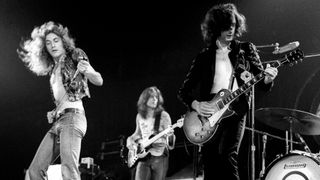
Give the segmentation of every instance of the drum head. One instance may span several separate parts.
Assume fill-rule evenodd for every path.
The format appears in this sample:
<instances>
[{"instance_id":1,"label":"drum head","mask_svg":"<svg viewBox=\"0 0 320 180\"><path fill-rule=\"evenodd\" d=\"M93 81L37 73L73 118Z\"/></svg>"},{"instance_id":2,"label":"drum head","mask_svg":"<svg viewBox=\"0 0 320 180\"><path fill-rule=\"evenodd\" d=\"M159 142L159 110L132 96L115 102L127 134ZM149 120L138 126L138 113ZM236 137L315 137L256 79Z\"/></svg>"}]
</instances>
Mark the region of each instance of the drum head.
<instances>
[{"instance_id":1,"label":"drum head","mask_svg":"<svg viewBox=\"0 0 320 180\"><path fill-rule=\"evenodd\" d=\"M305 156L307 155L295 154L288 154L273 161L267 168L267 169L264 180L320 180L320 171L319 162L311 157Z\"/></svg>"}]
</instances>

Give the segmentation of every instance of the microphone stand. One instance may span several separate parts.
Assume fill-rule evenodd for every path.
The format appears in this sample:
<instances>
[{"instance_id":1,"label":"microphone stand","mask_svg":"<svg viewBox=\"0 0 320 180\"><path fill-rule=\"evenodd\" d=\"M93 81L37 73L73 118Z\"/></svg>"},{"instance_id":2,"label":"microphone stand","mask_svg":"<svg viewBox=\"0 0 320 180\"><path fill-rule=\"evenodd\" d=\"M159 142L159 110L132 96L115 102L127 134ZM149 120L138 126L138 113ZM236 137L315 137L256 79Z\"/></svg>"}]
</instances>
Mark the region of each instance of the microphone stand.
<instances>
[{"instance_id":1,"label":"microphone stand","mask_svg":"<svg viewBox=\"0 0 320 180\"><path fill-rule=\"evenodd\" d=\"M254 116L255 102L254 96L255 92L254 84L251 88L251 91L249 91L249 120L251 128L252 129L254 130L255 129L254 120L255 114ZM250 141L251 145L250 147L251 157L250 161L251 163L251 180L255 180L255 151L256 149L255 144L255 140L254 131L251 131Z\"/></svg>"},{"instance_id":2,"label":"microphone stand","mask_svg":"<svg viewBox=\"0 0 320 180\"><path fill-rule=\"evenodd\" d=\"M275 50L278 50L279 48L279 43L275 42L277 43L275 43L264 45L257 45L256 47L257 49L262 48L276 47L275 48Z\"/></svg>"},{"instance_id":3,"label":"microphone stand","mask_svg":"<svg viewBox=\"0 0 320 180\"><path fill-rule=\"evenodd\" d=\"M248 117L252 131L251 130L250 142L251 146L250 147L251 159L250 157L251 167L251 180L255 180L255 152L256 148L255 143L255 138L254 134L255 128L255 119L254 121L255 113L254 115L255 107L255 85L252 85L251 90L250 92L249 90L249 115ZM272 44L256 46L257 49L264 48L274 47L275 50L279 50L279 43L274 43Z\"/></svg>"},{"instance_id":4,"label":"microphone stand","mask_svg":"<svg viewBox=\"0 0 320 180\"><path fill-rule=\"evenodd\" d=\"M263 143L262 158L262 167L260 173L260 179L262 179L264 175L265 171L265 165L266 151L267 135L263 135L262 139Z\"/></svg>"}]
</instances>

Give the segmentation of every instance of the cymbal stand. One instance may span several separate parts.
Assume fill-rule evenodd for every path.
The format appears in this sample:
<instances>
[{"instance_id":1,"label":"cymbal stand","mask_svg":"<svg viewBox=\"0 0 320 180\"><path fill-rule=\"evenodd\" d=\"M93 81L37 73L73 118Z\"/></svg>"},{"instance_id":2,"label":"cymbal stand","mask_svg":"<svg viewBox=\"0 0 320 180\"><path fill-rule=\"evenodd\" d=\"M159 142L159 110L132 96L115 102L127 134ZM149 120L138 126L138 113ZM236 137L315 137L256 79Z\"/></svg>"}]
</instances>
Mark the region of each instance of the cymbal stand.
<instances>
[{"instance_id":1,"label":"cymbal stand","mask_svg":"<svg viewBox=\"0 0 320 180\"><path fill-rule=\"evenodd\" d=\"M302 137L299 133L295 133L295 136L299 139L301 143L304 147L304 150L309 153L312 153L310 149L303 138Z\"/></svg>"},{"instance_id":2,"label":"cymbal stand","mask_svg":"<svg viewBox=\"0 0 320 180\"><path fill-rule=\"evenodd\" d=\"M289 133L291 134L289 134L290 140L290 151L294 150L293 149L293 142L292 144L293 137L292 126L293 120L292 122L292 117L289 117L290 123Z\"/></svg>"},{"instance_id":3,"label":"cymbal stand","mask_svg":"<svg viewBox=\"0 0 320 180\"><path fill-rule=\"evenodd\" d=\"M254 130L248 127L247 127L244 129L252 131L256 133L269 136L269 137L284 141L288 141L288 142L290 141L286 138L284 138L270 134L266 132L257 130ZM292 143L299 145L303 144L302 143L297 141L292 141ZM289 150L289 146L288 144L288 148Z\"/></svg>"},{"instance_id":4,"label":"cymbal stand","mask_svg":"<svg viewBox=\"0 0 320 180\"><path fill-rule=\"evenodd\" d=\"M289 148L288 135L288 131L285 131L286 135L285 133L286 137L286 154L290 153L289 152Z\"/></svg>"},{"instance_id":5,"label":"cymbal stand","mask_svg":"<svg viewBox=\"0 0 320 180\"><path fill-rule=\"evenodd\" d=\"M293 150L293 142L292 144L293 140L293 133L292 129L293 125L292 126L293 120L292 121L293 117L284 117L289 120L290 123L289 130L290 146L290 150L289 151L288 138L288 131L286 131L286 154L290 153L288 152L291 151Z\"/></svg>"}]
</instances>

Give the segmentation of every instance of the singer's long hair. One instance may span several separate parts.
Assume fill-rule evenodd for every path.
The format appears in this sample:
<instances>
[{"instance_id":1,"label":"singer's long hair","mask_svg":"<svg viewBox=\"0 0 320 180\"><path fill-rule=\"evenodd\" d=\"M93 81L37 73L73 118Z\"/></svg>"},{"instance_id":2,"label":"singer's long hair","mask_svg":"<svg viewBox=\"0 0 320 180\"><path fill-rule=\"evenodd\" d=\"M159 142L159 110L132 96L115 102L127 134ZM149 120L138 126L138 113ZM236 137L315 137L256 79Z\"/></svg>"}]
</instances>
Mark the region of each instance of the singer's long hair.
<instances>
[{"instance_id":1,"label":"singer's long hair","mask_svg":"<svg viewBox=\"0 0 320 180\"><path fill-rule=\"evenodd\" d=\"M50 33L54 33L62 39L63 45L67 53L71 52L75 47L75 39L70 36L68 28L54 22L50 21L40 26L34 28L29 39L21 41L20 46L17 50L20 59L25 62L27 67L34 73L39 76L43 76L48 74L52 69L54 65L54 62L52 57L47 50L45 43L46 36Z\"/></svg>"},{"instance_id":2,"label":"singer's long hair","mask_svg":"<svg viewBox=\"0 0 320 180\"><path fill-rule=\"evenodd\" d=\"M150 97L155 96L157 97L158 101L156 108L154 110L154 116L155 116L159 113L160 113L164 110L163 106L164 100L161 91L155 86L151 86L153 87L149 87L145 89L144 89L140 96L138 101L137 104L138 113L144 118L146 118L148 110L147 103Z\"/></svg>"},{"instance_id":3,"label":"singer's long hair","mask_svg":"<svg viewBox=\"0 0 320 180\"><path fill-rule=\"evenodd\" d=\"M235 34L236 37L240 37L247 29L245 16L238 12L238 11L235 5L231 3L226 3L228 4L221 4L214 6L210 9L208 10L202 23L201 24L201 28L203 39L206 45L209 46L215 44L216 40L221 34L221 32L228 30L231 26L232 21L232 17L235 16L236 21Z\"/></svg>"}]
</instances>

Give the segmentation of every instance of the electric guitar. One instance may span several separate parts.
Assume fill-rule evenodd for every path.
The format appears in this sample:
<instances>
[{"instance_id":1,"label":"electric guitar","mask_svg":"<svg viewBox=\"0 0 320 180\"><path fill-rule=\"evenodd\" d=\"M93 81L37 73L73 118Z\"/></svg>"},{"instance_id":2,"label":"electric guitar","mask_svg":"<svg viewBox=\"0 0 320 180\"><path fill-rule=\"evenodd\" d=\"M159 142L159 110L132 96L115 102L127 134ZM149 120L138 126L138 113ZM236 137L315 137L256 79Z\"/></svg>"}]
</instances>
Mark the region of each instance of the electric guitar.
<instances>
[{"instance_id":1,"label":"electric guitar","mask_svg":"<svg viewBox=\"0 0 320 180\"><path fill-rule=\"evenodd\" d=\"M215 135L216 131L219 126L219 122L224 119L234 114L233 110L229 109L229 105L236 99L241 95L249 90L253 85L257 83L265 77L265 73L261 72L250 80L241 86L236 90L232 92L226 89L220 90L209 102L213 107L214 113L209 116L210 117L205 117L200 115L195 111L190 111L186 113L184 121L183 129L186 136L188 140L192 143L196 145L201 145L205 143L211 139ZM302 61L304 56L301 50L297 49L297 50L291 52L286 55L283 59L272 61L271 66L277 68L284 64L289 63L291 66L298 63L298 61Z\"/></svg>"},{"instance_id":2,"label":"electric guitar","mask_svg":"<svg viewBox=\"0 0 320 180\"><path fill-rule=\"evenodd\" d=\"M128 162L127 160L128 166L129 168L133 167L139 159L143 158L147 155L149 154L148 147L154 142L163 136L167 134L177 127L181 128L183 125L184 118L180 118L176 123L157 134L151 138L150 138L151 136L148 138L143 139L139 141L138 146L137 146L133 148L129 149L128 154Z\"/></svg>"}]
</instances>

